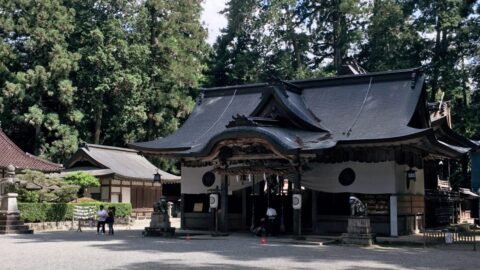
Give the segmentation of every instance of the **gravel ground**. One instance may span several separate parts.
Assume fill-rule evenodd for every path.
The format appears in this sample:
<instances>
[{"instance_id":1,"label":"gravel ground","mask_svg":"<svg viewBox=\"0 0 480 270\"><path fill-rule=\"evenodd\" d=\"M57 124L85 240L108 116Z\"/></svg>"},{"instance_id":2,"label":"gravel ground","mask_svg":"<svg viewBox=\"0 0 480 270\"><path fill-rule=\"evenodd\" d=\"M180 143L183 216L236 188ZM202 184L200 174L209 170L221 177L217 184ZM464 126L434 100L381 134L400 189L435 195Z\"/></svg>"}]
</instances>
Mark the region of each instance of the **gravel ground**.
<instances>
[{"instance_id":1,"label":"gravel ground","mask_svg":"<svg viewBox=\"0 0 480 270\"><path fill-rule=\"evenodd\" d=\"M190 240L150 237L142 238L140 230L118 230L115 236L97 235L94 231L74 232L47 232L30 235L0 235L0 269L59 269L63 270L74 269L227 269L352 269L480 269L480 251L475 252L467 249L461 249L397 247L391 248L379 247L367 248L333 245L327 246L295 245L277 242L273 239L267 239L265 244L260 244L260 239L244 235L232 235L226 238L194 237Z\"/></svg>"}]
</instances>

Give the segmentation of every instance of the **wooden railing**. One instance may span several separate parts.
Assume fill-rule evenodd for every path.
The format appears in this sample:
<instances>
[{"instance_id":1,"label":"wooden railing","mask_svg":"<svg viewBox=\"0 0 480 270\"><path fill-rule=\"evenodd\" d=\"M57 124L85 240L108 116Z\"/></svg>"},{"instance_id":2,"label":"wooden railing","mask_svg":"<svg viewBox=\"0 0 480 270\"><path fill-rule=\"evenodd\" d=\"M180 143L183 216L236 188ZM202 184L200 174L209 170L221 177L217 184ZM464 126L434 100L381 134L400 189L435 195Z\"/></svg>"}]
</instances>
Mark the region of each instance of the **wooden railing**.
<instances>
[{"instance_id":1,"label":"wooden railing","mask_svg":"<svg viewBox=\"0 0 480 270\"><path fill-rule=\"evenodd\" d=\"M445 229L446 230L430 230L428 229L424 231L424 246L431 245L440 244L444 244L448 245L451 244L455 244L472 245L474 252L477 248L477 239L475 227L473 230L459 230L456 226L453 231Z\"/></svg>"}]
</instances>

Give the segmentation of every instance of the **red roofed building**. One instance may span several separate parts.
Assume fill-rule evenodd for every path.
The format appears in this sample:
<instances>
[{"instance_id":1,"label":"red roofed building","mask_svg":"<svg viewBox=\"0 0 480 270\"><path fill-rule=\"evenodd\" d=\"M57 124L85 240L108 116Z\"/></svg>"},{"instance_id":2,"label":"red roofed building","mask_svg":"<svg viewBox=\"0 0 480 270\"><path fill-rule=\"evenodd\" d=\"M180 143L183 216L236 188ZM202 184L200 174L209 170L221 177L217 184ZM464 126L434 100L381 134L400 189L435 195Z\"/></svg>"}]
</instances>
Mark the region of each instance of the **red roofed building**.
<instances>
[{"instance_id":1,"label":"red roofed building","mask_svg":"<svg viewBox=\"0 0 480 270\"><path fill-rule=\"evenodd\" d=\"M62 165L43 160L35 156L28 153L22 151L14 142L10 140L4 132L0 128L0 170L2 173L2 177L4 177L7 166L11 164L17 169L27 169L39 171L44 172L58 172L62 170Z\"/></svg>"}]
</instances>

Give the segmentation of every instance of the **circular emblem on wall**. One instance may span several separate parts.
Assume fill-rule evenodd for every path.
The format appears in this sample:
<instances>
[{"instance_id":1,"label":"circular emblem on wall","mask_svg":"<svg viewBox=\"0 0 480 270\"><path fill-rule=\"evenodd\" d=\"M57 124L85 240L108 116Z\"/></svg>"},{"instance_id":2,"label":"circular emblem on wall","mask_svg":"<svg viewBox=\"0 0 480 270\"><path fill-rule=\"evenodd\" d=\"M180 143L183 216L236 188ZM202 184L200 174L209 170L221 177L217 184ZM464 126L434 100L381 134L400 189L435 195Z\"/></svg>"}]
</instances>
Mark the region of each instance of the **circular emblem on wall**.
<instances>
[{"instance_id":1,"label":"circular emblem on wall","mask_svg":"<svg viewBox=\"0 0 480 270\"><path fill-rule=\"evenodd\" d=\"M355 172L350 168L345 168L347 169L342 170L338 177L340 184L344 186L348 186L352 184L355 180Z\"/></svg>"},{"instance_id":2,"label":"circular emblem on wall","mask_svg":"<svg viewBox=\"0 0 480 270\"><path fill-rule=\"evenodd\" d=\"M217 200L215 196L210 196L209 201L210 205L213 206L211 205L216 205L217 202L215 201Z\"/></svg>"},{"instance_id":3,"label":"circular emblem on wall","mask_svg":"<svg viewBox=\"0 0 480 270\"><path fill-rule=\"evenodd\" d=\"M300 199L297 197L293 197L292 200L293 200L292 204L294 205L298 205L300 203Z\"/></svg>"},{"instance_id":4,"label":"circular emblem on wall","mask_svg":"<svg viewBox=\"0 0 480 270\"><path fill-rule=\"evenodd\" d=\"M207 187L211 187L214 184L215 180L215 174L212 172L206 172L202 177L202 181L203 185Z\"/></svg>"}]
</instances>

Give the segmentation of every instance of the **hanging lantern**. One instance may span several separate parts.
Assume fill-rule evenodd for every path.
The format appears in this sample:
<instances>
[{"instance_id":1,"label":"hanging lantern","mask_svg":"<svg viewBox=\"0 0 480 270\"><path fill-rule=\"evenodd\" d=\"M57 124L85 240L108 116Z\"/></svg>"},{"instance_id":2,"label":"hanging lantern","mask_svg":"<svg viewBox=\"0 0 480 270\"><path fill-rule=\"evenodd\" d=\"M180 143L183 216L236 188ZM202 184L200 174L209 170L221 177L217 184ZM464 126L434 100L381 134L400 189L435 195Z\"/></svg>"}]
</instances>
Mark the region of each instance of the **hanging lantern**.
<instances>
[{"instance_id":1,"label":"hanging lantern","mask_svg":"<svg viewBox=\"0 0 480 270\"><path fill-rule=\"evenodd\" d=\"M156 183L161 183L161 175L158 170L158 168L156 172L154 175L153 182Z\"/></svg>"},{"instance_id":2,"label":"hanging lantern","mask_svg":"<svg viewBox=\"0 0 480 270\"><path fill-rule=\"evenodd\" d=\"M406 186L408 190L410 186L410 181L416 181L416 171L411 168L410 169L406 171Z\"/></svg>"}]
</instances>

